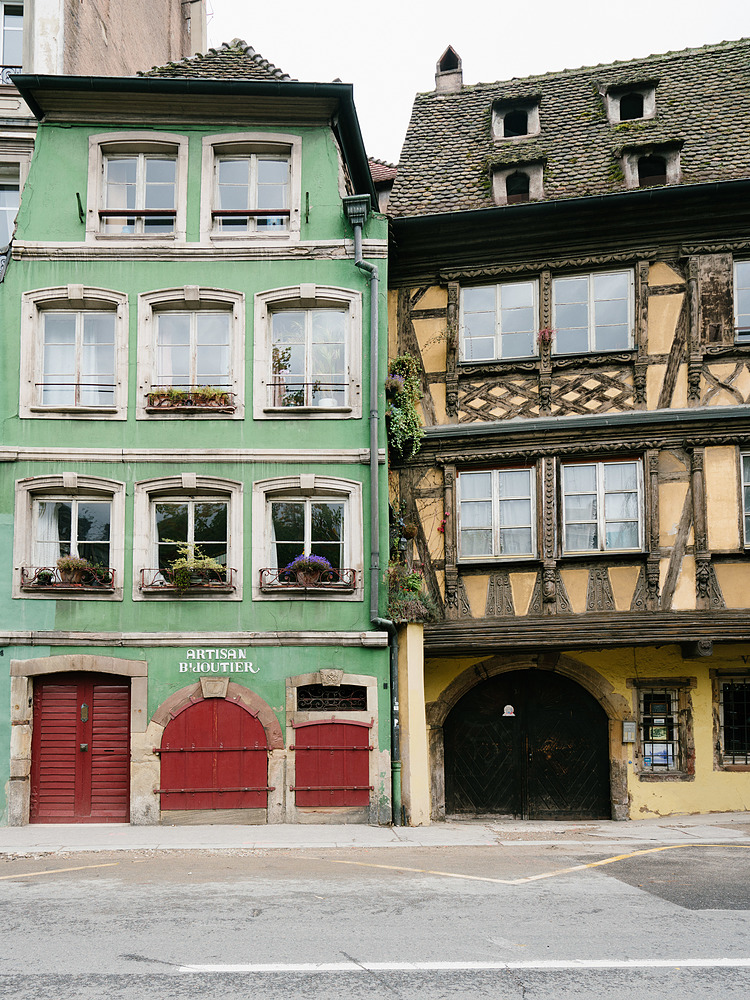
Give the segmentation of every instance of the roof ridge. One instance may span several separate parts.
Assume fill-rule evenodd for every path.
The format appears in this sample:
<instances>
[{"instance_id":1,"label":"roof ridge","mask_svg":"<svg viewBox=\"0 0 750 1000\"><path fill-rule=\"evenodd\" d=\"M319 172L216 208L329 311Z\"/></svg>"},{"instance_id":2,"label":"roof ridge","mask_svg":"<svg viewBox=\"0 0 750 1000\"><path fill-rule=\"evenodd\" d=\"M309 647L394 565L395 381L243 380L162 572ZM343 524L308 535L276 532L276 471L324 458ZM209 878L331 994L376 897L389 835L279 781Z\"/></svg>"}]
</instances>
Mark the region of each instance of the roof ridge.
<instances>
[{"instance_id":1,"label":"roof ridge","mask_svg":"<svg viewBox=\"0 0 750 1000\"><path fill-rule=\"evenodd\" d=\"M150 70L137 72L137 76L168 75L164 72L171 69L178 70L194 67L198 68L201 63L228 54L244 55L248 58L271 77L285 81L292 82L293 78L288 74L265 58L243 39L235 38L230 42L224 42L218 47L211 47L204 53L198 53L188 56L176 61L170 61L160 66L153 66Z\"/></svg>"}]
</instances>

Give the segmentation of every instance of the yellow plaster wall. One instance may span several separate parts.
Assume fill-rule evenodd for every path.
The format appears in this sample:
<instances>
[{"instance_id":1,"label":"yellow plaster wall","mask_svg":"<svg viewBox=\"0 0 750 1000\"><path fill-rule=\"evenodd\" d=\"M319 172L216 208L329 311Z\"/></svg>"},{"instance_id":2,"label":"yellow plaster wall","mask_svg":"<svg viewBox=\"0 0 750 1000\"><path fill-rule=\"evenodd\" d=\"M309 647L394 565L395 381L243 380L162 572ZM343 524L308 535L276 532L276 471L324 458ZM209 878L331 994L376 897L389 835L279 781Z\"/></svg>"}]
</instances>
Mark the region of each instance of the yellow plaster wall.
<instances>
[{"instance_id":1,"label":"yellow plaster wall","mask_svg":"<svg viewBox=\"0 0 750 1000\"><path fill-rule=\"evenodd\" d=\"M666 264L662 262L656 262L650 266L648 279L649 285L654 286L669 284L684 284L684 279L681 275Z\"/></svg>"},{"instance_id":2,"label":"yellow plaster wall","mask_svg":"<svg viewBox=\"0 0 750 1000\"><path fill-rule=\"evenodd\" d=\"M415 505L426 539L430 556L434 560L444 558L444 535L436 530L442 521L444 505L442 498L416 498Z\"/></svg>"},{"instance_id":3,"label":"yellow plaster wall","mask_svg":"<svg viewBox=\"0 0 750 1000\"><path fill-rule=\"evenodd\" d=\"M710 550L737 550L740 545L739 472L735 447L708 447L705 452L704 469L706 496L708 543Z\"/></svg>"},{"instance_id":4,"label":"yellow plaster wall","mask_svg":"<svg viewBox=\"0 0 750 1000\"><path fill-rule=\"evenodd\" d=\"M672 346L677 322L682 306L684 294L667 295L655 296L649 299L648 310L648 354L668 354Z\"/></svg>"},{"instance_id":5,"label":"yellow plaster wall","mask_svg":"<svg viewBox=\"0 0 750 1000\"><path fill-rule=\"evenodd\" d=\"M581 613L585 611L589 573L587 569L569 569L561 571L561 576L573 610L576 613Z\"/></svg>"},{"instance_id":6,"label":"yellow plaster wall","mask_svg":"<svg viewBox=\"0 0 750 1000\"><path fill-rule=\"evenodd\" d=\"M610 566L609 571L610 580L615 601L616 611L629 611L640 571L640 566Z\"/></svg>"},{"instance_id":7,"label":"yellow plaster wall","mask_svg":"<svg viewBox=\"0 0 750 1000\"><path fill-rule=\"evenodd\" d=\"M402 772L402 802L405 808L408 824L412 826L430 825L430 779L425 702L423 648L423 625L411 624L399 629L398 674Z\"/></svg>"},{"instance_id":8,"label":"yellow plaster wall","mask_svg":"<svg viewBox=\"0 0 750 1000\"><path fill-rule=\"evenodd\" d=\"M447 332L446 321L442 319L426 319L422 320L412 320L420 350L424 367L427 372L436 372L445 371L446 363L446 350Z\"/></svg>"},{"instance_id":9,"label":"yellow plaster wall","mask_svg":"<svg viewBox=\"0 0 750 1000\"><path fill-rule=\"evenodd\" d=\"M738 609L750 607L750 564L744 562L730 563L723 563L715 562L714 567L719 585L728 609Z\"/></svg>"},{"instance_id":10,"label":"yellow plaster wall","mask_svg":"<svg viewBox=\"0 0 750 1000\"><path fill-rule=\"evenodd\" d=\"M733 406L745 400L738 400L736 395L727 389L720 389L716 392L715 387L711 386L712 392L711 398L706 398L706 393L709 386L705 378L701 378L701 399L704 405L715 406ZM735 363L710 365L709 370L716 380L727 382L733 374L735 369ZM747 378L740 376L736 387L732 380L732 388L740 388L748 384Z\"/></svg>"},{"instance_id":11,"label":"yellow plaster wall","mask_svg":"<svg viewBox=\"0 0 750 1000\"><path fill-rule=\"evenodd\" d=\"M673 546L677 533L689 484L685 482L671 482L659 484L659 536L660 546Z\"/></svg>"},{"instance_id":12,"label":"yellow plaster wall","mask_svg":"<svg viewBox=\"0 0 750 1000\"><path fill-rule=\"evenodd\" d=\"M398 294L396 290L389 290L388 295L388 357L392 358L398 355L398 324L397 320L398 314Z\"/></svg>"},{"instance_id":13,"label":"yellow plaster wall","mask_svg":"<svg viewBox=\"0 0 750 1000\"><path fill-rule=\"evenodd\" d=\"M447 287L431 286L419 300L413 308L419 310L430 309L447 309Z\"/></svg>"},{"instance_id":14,"label":"yellow plaster wall","mask_svg":"<svg viewBox=\"0 0 750 1000\"><path fill-rule=\"evenodd\" d=\"M516 616L524 616L527 614L537 576L536 572L519 572L509 574L509 578Z\"/></svg>"},{"instance_id":15,"label":"yellow plaster wall","mask_svg":"<svg viewBox=\"0 0 750 1000\"><path fill-rule=\"evenodd\" d=\"M472 615L476 618L484 617L486 609L487 597L487 592L489 580L489 575L484 575L480 576L462 576L463 583L471 609Z\"/></svg>"},{"instance_id":16,"label":"yellow plaster wall","mask_svg":"<svg viewBox=\"0 0 750 1000\"><path fill-rule=\"evenodd\" d=\"M687 373L687 365L682 364L679 367L675 383L671 404L671 408L676 409L686 408L688 404L687 393L688 386Z\"/></svg>"},{"instance_id":17,"label":"yellow plaster wall","mask_svg":"<svg viewBox=\"0 0 750 1000\"><path fill-rule=\"evenodd\" d=\"M649 365L646 374L646 387L647 409L652 410L657 408L666 369L666 365L662 364Z\"/></svg>"},{"instance_id":18,"label":"yellow plaster wall","mask_svg":"<svg viewBox=\"0 0 750 1000\"><path fill-rule=\"evenodd\" d=\"M449 422L446 413L446 387L444 383L435 383L430 388L430 393L432 398L435 411L435 415L437 424L443 424Z\"/></svg>"},{"instance_id":19,"label":"yellow plaster wall","mask_svg":"<svg viewBox=\"0 0 750 1000\"><path fill-rule=\"evenodd\" d=\"M695 561L693 555L685 555L682 560L677 582L672 601L672 610L694 610L696 606L695 577Z\"/></svg>"},{"instance_id":20,"label":"yellow plaster wall","mask_svg":"<svg viewBox=\"0 0 750 1000\"><path fill-rule=\"evenodd\" d=\"M445 575L444 571L440 570L435 570L435 576L438 587L440 594L443 599L445 598Z\"/></svg>"}]
</instances>

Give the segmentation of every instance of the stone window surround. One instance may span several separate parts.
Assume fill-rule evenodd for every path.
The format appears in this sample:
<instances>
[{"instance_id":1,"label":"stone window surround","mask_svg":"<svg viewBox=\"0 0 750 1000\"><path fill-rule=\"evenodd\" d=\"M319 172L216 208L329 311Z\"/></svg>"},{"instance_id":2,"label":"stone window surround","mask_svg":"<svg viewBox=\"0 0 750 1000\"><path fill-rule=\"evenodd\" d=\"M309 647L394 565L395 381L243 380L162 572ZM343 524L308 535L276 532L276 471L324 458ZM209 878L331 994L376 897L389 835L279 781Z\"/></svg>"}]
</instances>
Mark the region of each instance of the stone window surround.
<instances>
[{"instance_id":1,"label":"stone window surround","mask_svg":"<svg viewBox=\"0 0 750 1000\"><path fill-rule=\"evenodd\" d=\"M11 167L18 172L19 199L28 175L33 149L33 138L16 140L6 137L0 139L0 168Z\"/></svg>"},{"instance_id":2,"label":"stone window surround","mask_svg":"<svg viewBox=\"0 0 750 1000\"><path fill-rule=\"evenodd\" d=\"M66 654L28 659L14 659L10 660L11 723L10 778L8 785L8 821L10 826L21 826L29 823L30 800L31 748L33 725L33 678L60 673L84 671L131 677L131 730L130 823L136 825L155 822L141 800L148 795L152 767L149 759L151 752L148 737L147 689L148 661L86 654Z\"/></svg>"},{"instance_id":3,"label":"stone window surround","mask_svg":"<svg viewBox=\"0 0 750 1000\"><path fill-rule=\"evenodd\" d=\"M127 416L128 360L128 296L122 292L89 286L71 285L37 289L23 293L21 301L21 358L19 416L23 418L64 419L91 419L92 415L101 420L125 420ZM113 407L83 406L43 406L37 402L37 385L41 380L43 354L41 338L42 329L41 316L45 309L66 310L77 313L88 311L112 311L115 315L115 390Z\"/></svg>"},{"instance_id":4,"label":"stone window surround","mask_svg":"<svg viewBox=\"0 0 750 1000\"><path fill-rule=\"evenodd\" d=\"M609 122L613 124L620 124L620 99L628 94L635 93L640 94L643 98L643 114L642 118L632 120L639 121L645 119L653 119L656 115L655 99L656 87L655 83L642 82L631 85L619 85L608 88L605 94L606 109ZM623 121L630 121L630 118Z\"/></svg>"},{"instance_id":5,"label":"stone window surround","mask_svg":"<svg viewBox=\"0 0 750 1000\"><path fill-rule=\"evenodd\" d=\"M680 157L680 144L671 143L667 144L657 144L623 147L620 156L625 182L625 187L629 189L639 189L638 163L641 158L648 156L658 156L664 158L666 165L666 185L672 185L680 183L681 178Z\"/></svg>"},{"instance_id":6,"label":"stone window surround","mask_svg":"<svg viewBox=\"0 0 750 1000\"><path fill-rule=\"evenodd\" d=\"M253 419L278 419L325 420L362 418L362 317L361 294L352 289L311 284L299 285L274 289L255 294L254 325L254 344ZM310 309L330 306L348 309L347 336L348 402L346 407L326 408L315 407L305 408L290 407L278 408L268 406L271 360L271 317L275 307Z\"/></svg>"},{"instance_id":7,"label":"stone window surround","mask_svg":"<svg viewBox=\"0 0 750 1000\"><path fill-rule=\"evenodd\" d=\"M721 688L722 684L729 682L745 686L750 684L750 677L738 671L711 669L709 673L712 687L713 723L714 770L733 772L750 772L750 763L734 763L730 761L724 762L724 750L722 742L723 726L723 702Z\"/></svg>"},{"instance_id":8,"label":"stone window surround","mask_svg":"<svg viewBox=\"0 0 750 1000\"><path fill-rule=\"evenodd\" d=\"M134 484L133 575L132 600L137 601L160 601L167 600L184 602L224 600L241 602L243 593L243 568L242 513L243 486L241 482L193 473L183 473L175 476L157 478L138 482ZM152 503L162 499L181 500L179 499L205 498L228 501L228 524L229 532L227 556L227 566L235 570L235 589L231 592L180 594L170 591L163 594L141 591L141 569L156 567L156 559L153 535Z\"/></svg>"},{"instance_id":9,"label":"stone window surround","mask_svg":"<svg viewBox=\"0 0 750 1000\"><path fill-rule=\"evenodd\" d=\"M633 689L633 715L637 722L637 740L633 752L637 755L634 761L638 778L640 782L679 781L693 781L695 776L694 741L692 730L692 708L690 691L696 688L697 677L640 677L636 679L628 678L625 684ZM677 702L675 713L677 717L677 740L680 750L680 767L672 770L648 771L642 768L643 744L641 713L641 692L643 690L662 690L671 692L676 696Z\"/></svg>"},{"instance_id":10,"label":"stone window surround","mask_svg":"<svg viewBox=\"0 0 750 1000\"><path fill-rule=\"evenodd\" d=\"M288 677L286 681L286 746L291 749L297 740L295 725L313 722L331 722L340 721L370 726L370 742L374 749L369 752L369 781L374 790L371 794L369 808L344 806L334 809L322 811L318 807L298 808L295 803L295 756L294 751L288 751L287 762L287 776L285 788L287 823L304 822L306 817L315 817L315 822L341 822L342 813L360 817L362 822L378 823L377 789L382 784L387 786L389 778L379 774L380 758L378 743L378 698L379 682L376 676L349 674L337 668L322 668L317 672ZM329 711L297 711L297 688L310 684L322 684L326 686L357 685L367 687L367 708L363 711L345 712L339 719Z\"/></svg>"},{"instance_id":11,"label":"stone window surround","mask_svg":"<svg viewBox=\"0 0 750 1000\"><path fill-rule=\"evenodd\" d=\"M260 132L247 132L223 133L205 136L202 141L201 188L200 229L202 243L215 243L222 246L264 241L275 244L279 241L296 242L300 239L301 217L301 161L302 139L296 134ZM290 173L289 186L289 230L277 233L222 234L214 232L212 215L215 187L215 161L218 151L230 147L234 153L272 152L285 153L289 156Z\"/></svg>"},{"instance_id":12,"label":"stone window surround","mask_svg":"<svg viewBox=\"0 0 750 1000\"><path fill-rule=\"evenodd\" d=\"M543 181L544 163L539 161L521 162L509 165L505 164L498 164L492 167L491 171L493 199L495 204L500 206L509 204L506 186L507 177L517 172L526 174L529 179L529 197L528 202L516 202L510 204L526 204L530 202L542 200L544 196Z\"/></svg>"},{"instance_id":13,"label":"stone window surround","mask_svg":"<svg viewBox=\"0 0 750 1000\"><path fill-rule=\"evenodd\" d=\"M232 419L243 420L245 412L244 394L245 388L245 298L243 293L225 289L197 286L184 286L141 293L138 297L138 337L137 360L138 364L136 420ZM232 413L213 412L208 409L187 417L183 411L160 411L157 415L146 410L148 394L156 379L156 334L158 312L176 309L188 311L211 310L225 310L231 313L230 378L231 390L234 394L234 409Z\"/></svg>"},{"instance_id":14,"label":"stone window surround","mask_svg":"<svg viewBox=\"0 0 750 1000\"><path fill-rule=\"evenodd\" d=\"M125 494L126 487L124 482L72 472L18 479L15 485L15 522L12 597L26 599L116 601L123 601L124 558ZM86 591L80 593L59 591L37 592L21 589L21 567L31 564L34 531L33 516L33 500L64 496L76 498L109 500L111 504L110 543L110 563L115 572L115 588L113 592L101 592Z\"/></svg>"},{"instance_id":15,"label":"stone window surround","mask_svg":"<svg viewBox=\"0 0 750 1000\"><path fill-rule=\"evenodd\" d=\"M492 109L492 130L493 138L504 143L521 141L526 138L540 134L539 98L520 98L516 100L510 98L493 102ZM515 111L525 111L527 115L527 133L522 136L512 136L506 137L504 133L504 120L506 115Z\"/></svg>"},{"instance_id":16,"label":"stone window surround","mask_svg":"<svg viewBox=\"0 0 750 1000\"><path fill-rule=\"evenodd\" d=\"M165 242L184 244L186 240L187 177L188 161L188 137L177 133L133 130L94 134L89 137L89 147L86 222L86 243L113 243L141 247L164 247ZM104 161L107 153L125 153L129 152L173 153L176 161L175 204L176 212L174 233L164 234L108 234L100 232L99 208L104 208Z\"/></svg>"},{"instance_id":17,"label":"stone window surround","mask_svg":"<svg viewBox=\"0 0 750 1000\"><path fill-rule=\"evenodd\" d=\"M252 551L253 555L252 600L275 601L309 600L342 601L362 601L364 597L364 569L362 484L355 481L311 474L303 474L256 481L253 485L252 502ZM274 499L304 499L316 496L340 500L346 502L344 550L344 566L356 570L357 585L353 593L339 593L323 590L307 592L283 591L262 591L260 585L260 570L274 563L270 553L270 501Z\"/></svg>"}]
</instances>

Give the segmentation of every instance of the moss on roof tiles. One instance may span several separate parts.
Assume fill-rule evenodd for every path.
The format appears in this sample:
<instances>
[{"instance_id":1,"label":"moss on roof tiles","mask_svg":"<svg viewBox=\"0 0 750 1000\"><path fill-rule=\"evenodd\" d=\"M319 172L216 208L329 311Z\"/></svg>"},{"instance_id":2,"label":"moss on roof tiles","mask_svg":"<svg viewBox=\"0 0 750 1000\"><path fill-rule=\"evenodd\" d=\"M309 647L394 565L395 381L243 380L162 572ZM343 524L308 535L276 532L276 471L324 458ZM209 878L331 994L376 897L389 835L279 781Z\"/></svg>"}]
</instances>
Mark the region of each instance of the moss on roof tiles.
<instances>
[{"instance_id":1,"label":"moss on roof tiles","mask_svg":"<svg viewBox=\"0 0 750 1000\"><path fill-rule=\"evenodd\" d=\"M185 58L177 62L172 62L138 74L138 76L168 78L224 79L246 79L291 81L292 78L267 60L241 39L235 39L230 43L224 43L218 48L211 48L207 53Z\"/></svg>"},{"instance_id":2,"label":"moss on roof tiles","mask_svg":"<svg viewBox=\"0 0 750 1000\"><path fill-rule=\"evenodd\" d=\"M456 93L423 93L416 96L389 207L389 214L404 216L453 212L494 207L487 175L492 166L545 159L544 200L561 199L615 192L624 188L619 156L624 147L679 145L682 183L698 183L750 177L750 38L634 60L466 87ZM527 99L532 95L539 99L540 134L519 138L493 138L491 117L493 103ZM656 85L656 117L615 123L608 120L604 95L608 89L646 84Z\"/></svg>"}]
</instances>

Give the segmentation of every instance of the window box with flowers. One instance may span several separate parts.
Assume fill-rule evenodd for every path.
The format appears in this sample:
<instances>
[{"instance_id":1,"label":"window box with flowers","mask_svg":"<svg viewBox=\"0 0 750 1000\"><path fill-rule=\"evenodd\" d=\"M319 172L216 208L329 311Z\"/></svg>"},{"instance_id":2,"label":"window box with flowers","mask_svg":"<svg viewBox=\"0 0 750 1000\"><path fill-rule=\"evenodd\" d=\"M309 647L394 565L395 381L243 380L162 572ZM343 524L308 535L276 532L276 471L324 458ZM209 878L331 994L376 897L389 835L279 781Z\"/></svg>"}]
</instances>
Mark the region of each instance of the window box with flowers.
<instances>
[{"instance_id":1,"label":"window box with flowers","mask_svg":"<svg viewBox=\"0 0 750 1000\"><path fill-rule=\"evenodd\" d=\"M187 412L199 410L219 410L225 412L233 412L235 408L234 401L234 393L220 387L206 385L181 387L167 386L158 386L152 387L148 394L147 411L166 410L177 410L183 412Z\"/></svg>"},{"instance_id":2,"label":"window box with flowers","mask_svg":"<svg viewBox=\"0 0 750 1000\"><path fill-rule=\"evenodd\" d=\"M348 568L334 567L327 558L318 555L301 553L283 568L265 568L261 570L261 587L265 590L279 587L283 588L332 590L352 593L356 586L356 570Z\"/></svg>"}]
</instances>

